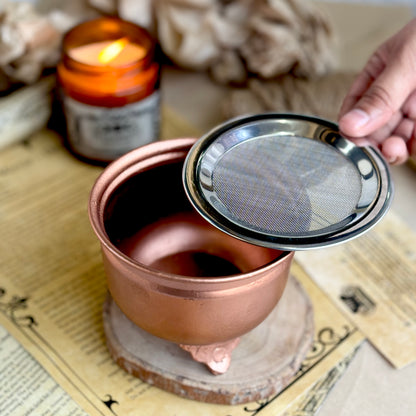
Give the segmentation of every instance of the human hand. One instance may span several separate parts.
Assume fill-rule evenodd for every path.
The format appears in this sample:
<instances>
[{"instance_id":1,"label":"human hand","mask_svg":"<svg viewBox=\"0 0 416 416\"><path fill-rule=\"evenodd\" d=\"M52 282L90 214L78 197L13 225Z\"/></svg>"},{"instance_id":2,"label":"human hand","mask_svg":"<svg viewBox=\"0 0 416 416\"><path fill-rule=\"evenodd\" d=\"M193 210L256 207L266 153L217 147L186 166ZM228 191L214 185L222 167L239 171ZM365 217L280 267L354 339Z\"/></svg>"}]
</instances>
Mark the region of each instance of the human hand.
<instances>
[{"instance_id":1,"label":"human hand","mask_svg":"<svg viewBox=\"0 0 416 416\"><path fill-rule=\"evenodd\" d=\"M416 155L416 19L412 19L406 26L380 46L370 58L367 64L353 83L343 102L339 115L339 128L344 135L360 145L371 144L379 148L386 159L391 164L400 164L405 162L410 155Z\"/></svg>"}]
</instances>

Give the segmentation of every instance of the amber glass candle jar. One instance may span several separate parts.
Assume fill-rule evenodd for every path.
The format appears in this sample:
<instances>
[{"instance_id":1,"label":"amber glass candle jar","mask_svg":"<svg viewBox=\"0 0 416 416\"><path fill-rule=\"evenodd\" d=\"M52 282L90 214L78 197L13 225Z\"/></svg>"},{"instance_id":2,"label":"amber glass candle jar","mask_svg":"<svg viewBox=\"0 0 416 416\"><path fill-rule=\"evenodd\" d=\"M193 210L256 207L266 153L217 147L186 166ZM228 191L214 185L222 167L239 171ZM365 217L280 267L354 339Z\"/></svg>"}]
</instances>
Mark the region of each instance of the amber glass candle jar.
<instances>
[{"instance_id":1,"label":"amber glass candle jar","mask_svg":"<svg viewBox=\"0 0 416 416\"><path fill-rule=\"evenodd\" d=\"M132 23L117 18L105 17L81 23L64 36L62 50L62 59L57 68L58 79L67 126L67 142L72 151L84 158L97 161L108 162L137 147L158 139L160 118L159 65L155 56L155 42L146 30Z\"/></svg>"}]
</instances>

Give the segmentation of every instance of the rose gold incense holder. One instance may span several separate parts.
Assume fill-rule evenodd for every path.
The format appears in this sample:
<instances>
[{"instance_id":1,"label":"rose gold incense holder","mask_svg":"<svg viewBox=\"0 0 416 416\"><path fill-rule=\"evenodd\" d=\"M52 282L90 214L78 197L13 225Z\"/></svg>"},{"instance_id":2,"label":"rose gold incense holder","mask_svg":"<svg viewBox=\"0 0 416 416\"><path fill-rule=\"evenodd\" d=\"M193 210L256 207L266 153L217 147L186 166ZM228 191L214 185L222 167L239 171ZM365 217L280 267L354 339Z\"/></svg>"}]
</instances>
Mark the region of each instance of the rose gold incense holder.
<instances>
[{"instance_id":1,"label":"rose gold incense holder","mask_svg":"<svg viewBox=\"0 0 416 416\"><path fill-rule=\"evenodd\" d=\"M313 341L313 307L297 279L288 277L294 250L315 248L339 243L360 235L381 219L390 204L392 192L388 166L374 150L358 148L341 136L333 123L305 116L268 113L230 120L199 139L181 139L156 142L136 149L118 159L108 166L97 180L91 192L89 208L91 224L101 243L110 294L104 306L104 330L112 358L129 372L152 384L186 397L209 402L233 404L264 399L286 387L299 368ZM325 172L321 160L332 160ZM305 145L311 150L309 159L304 158ZM213 377L200 363L205 364L217 377ZM322 181L322 174L331 181Z\"/></svg>"},{"instance_id":2,"label":"rose gold incense holder","mask_svg":"<svg viewBox=\"0 0 416 416\"><path fill-rule=\"evenodd\" d=\"M128 319L142 329L153 335L177 344L190 353L195 360L203 362L216 374L224 373L229 366L232 351L238 343L239 337L256 327L269 315L281 297L288 278L293 252L284 252L257 246L236 239L216 229L197 214L186 198L181 181L181 172L186 155L195 139L177 139L150 144L137 149L120 158L108 166L97 180L91 192L89 207L90 221L101 244L109 291L115 302Z\"/></svg>"}]
</instances>

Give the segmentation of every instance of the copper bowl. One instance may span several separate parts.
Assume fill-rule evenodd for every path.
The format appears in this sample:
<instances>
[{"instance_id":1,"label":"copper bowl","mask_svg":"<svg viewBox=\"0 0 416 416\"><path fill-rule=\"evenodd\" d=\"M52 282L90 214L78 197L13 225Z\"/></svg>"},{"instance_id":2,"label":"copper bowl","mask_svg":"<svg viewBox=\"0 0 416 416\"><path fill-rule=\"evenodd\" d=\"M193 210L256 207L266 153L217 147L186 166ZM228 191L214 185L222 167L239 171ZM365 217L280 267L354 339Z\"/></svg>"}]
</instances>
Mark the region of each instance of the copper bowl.
<instances>
[{"instance_id":1,"label":"copper bowl","mask_svg":"<svg viewBox=\"0 0 416 416\"><path fill-rule=\"evenodd\" d=\"M134 150L118 159L107 167L99 177L91 191L89 209L90 220L93 228L100 241L109 290L114 300L125 315L138 326L151 334L179 344L204 345L230 341L246 333L261 323L278 303L286 284L294 252L285 252L257 246L238 240L218 230L199 216L188 201L183 189L181 172L184 160L195 139L176 139L153 143Z\"/></svg>"}]
</instances>

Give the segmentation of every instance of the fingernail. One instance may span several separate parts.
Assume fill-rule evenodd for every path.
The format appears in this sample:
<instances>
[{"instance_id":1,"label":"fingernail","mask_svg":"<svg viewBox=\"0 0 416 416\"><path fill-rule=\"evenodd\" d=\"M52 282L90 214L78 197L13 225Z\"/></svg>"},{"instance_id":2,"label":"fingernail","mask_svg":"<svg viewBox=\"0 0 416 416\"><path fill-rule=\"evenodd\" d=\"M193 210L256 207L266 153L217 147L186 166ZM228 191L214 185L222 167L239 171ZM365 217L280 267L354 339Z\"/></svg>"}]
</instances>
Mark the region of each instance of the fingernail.
<instances>
[{"instance_id":1,"label":"fingernail","mask_svg":"<svg viewBox=\"0 0 416 416\"><path fill-rule=\"evenodd\" d=\"M369 122L370 118L368 114L362 110L358 109L354 109L344 115L343 119L344 123L347 119L347 122L351 125L353 125L355 129L358 129L364 126Z\"/></svg>"},{"instance_id":2,"label":"fingernail","mask_svg":"<svg viewBox=\"0 0 416 416\"><path fill-rule=\"evenodd\" d=\"M399 159L395 156L391 156L393 157L387 157L386 159L389 164L394 165L398 160Z\"/></svg>"}]
</instances>

